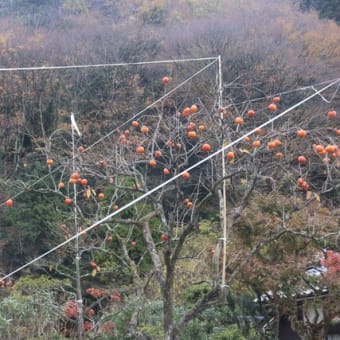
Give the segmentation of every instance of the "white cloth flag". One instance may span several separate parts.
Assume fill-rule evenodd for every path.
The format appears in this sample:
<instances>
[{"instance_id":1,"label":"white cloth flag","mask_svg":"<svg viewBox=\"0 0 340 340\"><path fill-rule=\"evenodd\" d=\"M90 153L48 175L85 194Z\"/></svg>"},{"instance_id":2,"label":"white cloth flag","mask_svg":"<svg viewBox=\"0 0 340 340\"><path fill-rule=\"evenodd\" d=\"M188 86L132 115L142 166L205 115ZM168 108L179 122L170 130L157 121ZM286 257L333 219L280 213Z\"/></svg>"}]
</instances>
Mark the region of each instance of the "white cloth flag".
<instances>
[{"instance_id":1,"label":"white cloth flag","mask_svg":"<svg viewBox=\"0 0 340 340\"><path fill-rule=\"evenodd\" d=\"M71 122L72 128L76 130L79 136L80 138L81 136L81 134L79 129L75 120L74 114L72 112L71 114Z\"/></svg>"}]
</instances>

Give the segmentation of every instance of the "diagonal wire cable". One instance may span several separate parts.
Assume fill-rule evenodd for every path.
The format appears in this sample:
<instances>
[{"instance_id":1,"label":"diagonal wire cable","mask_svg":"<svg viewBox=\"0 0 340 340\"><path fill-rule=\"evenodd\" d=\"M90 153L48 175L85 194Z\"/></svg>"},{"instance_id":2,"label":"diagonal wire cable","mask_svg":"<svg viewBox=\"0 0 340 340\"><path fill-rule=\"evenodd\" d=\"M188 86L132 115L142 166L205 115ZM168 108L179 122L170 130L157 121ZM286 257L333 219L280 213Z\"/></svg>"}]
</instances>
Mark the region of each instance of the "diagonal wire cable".
<instances>
[{"instance_id":1,"label":"diagonal wire cable","mask_svg":"<svg viewBox=\"0 0 340 340\"><path fill-rule=\"evenodd\" d=\"M156 105L164 99L170 96L180 88L211 66L216 63L218 59L217 58L212 61L212 62L208 64L198 71L176 86L168 92L162 96L130 118L119 126L102 137L85 149L85 151L90 149L105 139L110 136L118 130L119 130L124 126L130 122L137 118L145 112Z\"/></svg>"},{"instance_id":2,"label":"diagonal wire cable","mask_svg":"<svg viewBox=\"0 0 340 340\"><path fill-rule=\"evenodd\" d=\"M202 68L189 77L169 91L159 98L137 113L114 129L112 130L89 146L81 153L83 153L89 150L101 142L109 137L124 126L133 120L140 116L148 110L153 107L166 98L171 96L174 93L180 88L204 71L217 62L218 58L206 58L209 59L214 59L213 61ZM31 184L29 188L34 186L50 176L52 174L64 167L67 163L57 167L44 176L43 176ZM27 190L26 188L11 196L12 200L17 197ZM6 202L1 202L0 206L5 205ZM74 160L73 156L69 161L70 163ZM77 154L75 157L76 158L80 157ZM205 60L204 59L197 59L199 60Z\"/></svg>"},{"instance_id":3,"label":"diagonal wire cable","mask_svg":"<svg viewBox=\"0 0 340 340\"><path fill-rule=\"evenodd\" d=\"M257 129L262 128L272 123L306 102L319 95L326 90L340 82L340 78L336 79L336 80L319 90L290 107L281 113L246 133L232 142L206 157L169 179L130 202L116 211L109 214L103 218L97 221L90 226L49 250L6 275L0 279L4 280L24 269L69 243L80 236L84 233L89 231L103 223L111 219L111 218L125 210L131 206L146 198L152 194L175 180L183 175L183 173L190 171L235 145L244 140L244 138L254 133Z\"/></svg>"},{"instance_id":4,"label":"diagonal wire cable","mask_svg":"<svg viewBox=\"0 0 340 340\"><path fill-rule=\"evenodd\" d=\"M296 92L309 90L311 89L314 91L318 91L315 89L315 85L316 86L324 85L335 81L339 78L335 78L333 79L332 79L309 85L283 91L273 94L266 96L262 96L251 99L246 100L234 103L232 104L235 105L240 105L259 101L277 96L280 96ZM339 89L340 85L339 83L330 100L328 100L322 97L322 98L325 102L330 103L333 99Z\"/></svg>"}]
</instances>

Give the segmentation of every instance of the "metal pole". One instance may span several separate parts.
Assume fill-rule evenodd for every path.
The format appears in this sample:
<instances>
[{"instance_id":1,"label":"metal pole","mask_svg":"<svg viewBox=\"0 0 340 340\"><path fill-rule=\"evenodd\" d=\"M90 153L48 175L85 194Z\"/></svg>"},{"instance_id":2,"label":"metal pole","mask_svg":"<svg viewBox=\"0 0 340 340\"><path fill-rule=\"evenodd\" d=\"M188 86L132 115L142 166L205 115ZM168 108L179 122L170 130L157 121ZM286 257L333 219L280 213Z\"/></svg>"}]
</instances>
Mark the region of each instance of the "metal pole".
<instances>
[{"instance_id":1,"label":"metal pole","mask_svg":"<svg viewBox=\"0 0 340 340\"><path fill-rule=\"evenodd\" d=\"M223 250L222 263L222 280L221 278L222 289L224 288L226 280L226 270L225 272L227 257L227 239L228 235L227 216L227 205L226 201L227 195L226 181L223 179L222 186L222 203L221 207L222 211L221 210L222 217L223 243L222 252ZM221 110L222 106L223 87L222 68L221 56L218 56L218 106L220 111L221 125L223 124L223 110ZM221 171L222 179L226 174L225 153L224 148L221 153L221 159L222 167ZM225 137L223 131L223 125L222 128L222 140L223 148L225 145Z\"/></svg>"},{"instance_id":2,"label":"metal pole","mask_svg":"<svg viewBox=\"0 0 340 340\"><path fill-rule=\"evenodd\" d=\"M81 340L83 339L84 328L83 313L82 289L81 285L80 270L80 261L81 257L79 245L79 235L75 239L75 256L76 278L76 293L77 297L78 325L77 324L78 330L78 339ZM80 134L75 123L73 114L71 114L72 140L72 169L73 173L76 172L75 143L75 129L77 129L77 133ZM77 185L75 182L73 185L73 204L74 226L74 230L77 235L79 231L78 228L77 196Z\"/></svg>"}]
</instances>

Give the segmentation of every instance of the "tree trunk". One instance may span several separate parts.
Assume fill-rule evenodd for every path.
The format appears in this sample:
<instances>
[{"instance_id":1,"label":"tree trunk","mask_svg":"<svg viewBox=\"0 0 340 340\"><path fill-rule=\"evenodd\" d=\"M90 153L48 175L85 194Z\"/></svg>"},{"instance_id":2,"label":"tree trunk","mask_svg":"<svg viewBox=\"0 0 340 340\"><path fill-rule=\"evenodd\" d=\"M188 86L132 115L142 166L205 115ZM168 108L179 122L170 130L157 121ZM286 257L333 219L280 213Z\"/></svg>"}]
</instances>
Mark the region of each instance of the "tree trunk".
<instances>
[{"instance_id":1,"label":"tree trunk","mask_svg":"<svg viewBox=\"0 0 340 340\"><path fill-rule=\"evenodd\" d=\"M162 291L163 299L163 325L164 329L165 339L170 340L175 340L176 338L174 334L174 302L173 293L174 271L174 266L171 262L171 253L168 248L164 253L164 259L166 267L166 276L164 284Z\"/></svg>"},{"instance_id":2,"label":"tree trunk","mask_svg":"<svg viewBox=\"0 0 340 340\"><path fill-rule=\"evenodd\" d=\"M172 340L174 339L172 335L173 333L173 326L174 328L173 321L173 290L171 286L170 286L167 281L166 283L163 290L163 322L165 337L167 339Z\"/></svg>"}]
</instances>

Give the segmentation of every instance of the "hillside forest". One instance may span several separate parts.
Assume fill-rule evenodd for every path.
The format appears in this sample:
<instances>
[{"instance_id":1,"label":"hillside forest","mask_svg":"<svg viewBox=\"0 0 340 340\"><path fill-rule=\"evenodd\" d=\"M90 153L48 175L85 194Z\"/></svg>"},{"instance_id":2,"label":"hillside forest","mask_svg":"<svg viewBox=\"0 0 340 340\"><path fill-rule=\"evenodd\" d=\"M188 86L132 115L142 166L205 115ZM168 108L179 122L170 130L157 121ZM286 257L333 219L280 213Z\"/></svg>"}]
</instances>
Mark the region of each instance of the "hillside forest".
<instances>
[{"instance_id":1,"label":"hillside forest","mask_svg":"<svg viewBox=\"0 0 340 340\"><path fill-rule=\"evenodd\" d=\"M339 331L340 307L340 53L339 1L335 0L128 0L0 0L0 339L124 339L211 340L279 339L287 324L296 339L319 340Z\"/></svg>"}]
</instances>

